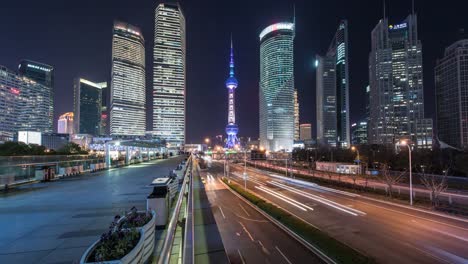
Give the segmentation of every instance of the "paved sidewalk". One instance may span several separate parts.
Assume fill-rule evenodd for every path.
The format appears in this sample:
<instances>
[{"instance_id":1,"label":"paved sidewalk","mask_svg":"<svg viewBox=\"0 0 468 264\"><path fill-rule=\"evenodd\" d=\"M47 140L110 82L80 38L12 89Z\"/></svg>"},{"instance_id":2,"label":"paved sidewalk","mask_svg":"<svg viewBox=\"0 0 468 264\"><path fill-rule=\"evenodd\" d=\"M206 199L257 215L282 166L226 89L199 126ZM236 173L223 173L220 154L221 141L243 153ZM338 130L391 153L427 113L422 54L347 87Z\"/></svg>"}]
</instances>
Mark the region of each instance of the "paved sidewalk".
<instances>
[{"instance_id":1,"label":"paved sidewalk","mask_svg":"<svg viewBox=\"0 0 468 264\"><path fill-rule=\"evenodd\" d=\"M83 252L105 231L116 214L120 214L134 206L143 210L146 206L146 197L152 189L146 187L154 178L166 176L184 157L176 157L165 160L161 160L69 178L54 182L34 184L23 186L14 192L5 194L0 193L0 225L2 229L0 233L0 263L46 263L50 264L67 263L78 263Z\"/></svg>"}]
</instances>

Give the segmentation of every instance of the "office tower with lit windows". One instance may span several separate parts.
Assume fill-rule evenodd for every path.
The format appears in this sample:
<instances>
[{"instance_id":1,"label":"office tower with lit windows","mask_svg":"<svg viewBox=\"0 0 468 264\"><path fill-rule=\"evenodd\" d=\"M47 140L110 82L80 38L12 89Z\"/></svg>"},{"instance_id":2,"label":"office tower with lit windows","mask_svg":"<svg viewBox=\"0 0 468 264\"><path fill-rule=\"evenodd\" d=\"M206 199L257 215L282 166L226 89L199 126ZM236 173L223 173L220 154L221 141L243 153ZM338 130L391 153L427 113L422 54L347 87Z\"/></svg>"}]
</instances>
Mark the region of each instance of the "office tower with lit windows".
<instances>
[{"instance_id":1,"label":"office tower with lit windows","mask_svg":"<svg viewBox=\"0 0 468 264\"><path fill-rule=\"evenodd\" d=\"M320 145L325 145L334 147L349 148L350 144L349 104L349 75L348 70L349 64L348 53L348 25L346 20L342 20L340 23L326 54L322 56L317 54L316 61L316 65L317 69L316 74L316 104L317 126L317 140Z\"/></svg>"},{"instance_id":2,"label":"office tower with lit windows","mask_svg":"<svg viewBox=\"0 0 468 264\"><path fill-rule=\"evenodd\" d=\"M101 134L101 122L102 100L102 89L107 88L107 82L95 83L78 77L74 82L74 120L75 124L74 129L77 134L88 134L96 136Z\"/></svg>"},{"instance_id":3,"label":"office tower with lit windows","mask_svg":"<svg viewBox=\"0 0 468 264\"><path fill-rule=\"evenodd\" d=\"M260 146L270 151L287 150L292 150L294 138L294 60L293 53L294 49L295 23L281 22L266 27L259 35L260 43L260 81L259 85L260 139Z\"/></svg>"},{"instance_id":4,"label":"office tower with lit windows","mask_svg":"<svg viewBox=\"0 0 468 264\"><path fill-rule=\"evenodd\" d=\"M113 28L112 55L111 83L110 98L110 134L118 136L141 136L145 135L146 123L146 116L145 55L145 50L144 39L140 29L125 22L115 21Z\"/></svg>"},{"instance_id":5,"label":"office tower with lit windows","mask_svg":"<svg viewBox=\"0 0 468 264\"><path fill-rule=\"evenodd\" d=\"M74 134L74 113L72 112L68 112L61 115L60 116L58 120L57 129L57 133L62 134Z\"/></svg>"},{"instance_id":6,"label":"office tower with lit windows","mask_svg":"<svg viewBox=\"0 0 468 264\"><path fill-rule=\"evenodd\" d=\"M8 70L6 67L0 66L0 141L12 140L14 136L19 130L51 133L53 129L53 93L51 88L31 79Z\"/></svg>"},{"instance_id":7,"label":"office tower with lit windows","mask_svg":"<svg viewBox=\"0 0 468 264\"><path fill-rule=\"evenodd\" d=\"M299 140L300 138L300 126L299 122L300 116L300 110L298 98L298 93L296 88L294 91L294 140Z\"/></svg>"},{"instance_id":8,"label":"office tower with lit windows","mask_svg":"<svg viewBox=\"0 0 468 264\"><path fill-rule=\"evenodd\" d=\"M185 106L186 98L186 47L185 24L185 19L179 3L161 3L156 7L155 14L155 21L153 59L153 86L152 90L153 100L153 123L152 134L173 144L179 146L185 143L185 132L186 110Z\"/></svg>"},{"instance_id":9,"label":"office tower with lit windows","mask_svg":"<svg viewBox=\"0 0 468 264\"><path fill-rule=\"evenodd\" d=\"M406 19L396 24L390 23L386 17L380 20L371 35L371 51L369 57L369 78L370 82L369 132L369 144L395 144L402 139L408 139L419 148L432 148L432 135L427 134L432 132L432 120L424 118L423 68L422 61L422 44L418 38L417 21L417 14L410 14Z\"/></svg>"},{"instance_id":10,"label":"office tower with lit windows","mask_svg":"<svg viewBox=\"0 0 468 264\"><path fill-rule=\"evenodd\" d=\"M367 121L362 121L357 123L353 123L351 126L351 141L352 145L358 145L367 144L368 131L367 128Z\"/></svg>"},{"instance_id":11,"label":"office tower with lit windows","mask_svg":"<svg viewBox=\"0 0 468 264\"><path fill-rule=\"evenodd\" d=\"M311 124L300 124L300 140L311 140L312 138L312 128Z\"/></svg>"},{"instance_id":12,"label":"office tower with lit windows","mask_svg":"<svg viewBox=\"0 0 468 264\"><path fill-rule=\"evenodd\" d=\"M435 70L436 104L436 119L438 139L444 143L459 149L468 149L468 39L460 39L445 49L444 57L438 61Z\"/></svg>"},{"instance_id":13,"label":"office tower with lit windows","mask_svg":"<svg viewBox=\"0 0 468 264\"><path fill-rule=\"evenodd\" d=\"M100 134L103 135L108 135L109 133L109 87L106 86L101 89L102 93L101 94L102 99L101 110L101 130Z\"/></svg>"}]
</instances>

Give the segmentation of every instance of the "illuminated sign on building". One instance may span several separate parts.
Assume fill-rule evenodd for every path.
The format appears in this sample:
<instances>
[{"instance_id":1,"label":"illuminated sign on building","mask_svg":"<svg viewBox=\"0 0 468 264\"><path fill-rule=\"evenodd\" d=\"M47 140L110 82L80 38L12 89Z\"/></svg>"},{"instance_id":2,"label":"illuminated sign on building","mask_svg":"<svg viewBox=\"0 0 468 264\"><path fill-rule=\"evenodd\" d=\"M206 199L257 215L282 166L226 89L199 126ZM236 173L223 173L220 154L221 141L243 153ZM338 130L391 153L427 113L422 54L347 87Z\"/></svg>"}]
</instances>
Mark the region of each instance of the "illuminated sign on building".
<instances>
[{"instance_id":1,"label":"illuminated sign on building","mask_svg":"<svg viewBox=\"0 0 468 264\"><path fill-rule=\"evenodd\" d=\"M400 29L407 28L407 23L403 23L401 24L393 25L389 25L389 29L392 30L396 30Z\"/></svg>"},{"instance_id":2,"label":"illuminated sign on building","mask_svg":"<svg viewBox=\"0 0 468 264\"><path fill-rule=\"evenodd\" d=\"M36 65L31 64L27 64L27 67L40 70L48 72L52 71L51 70L51 69L44 67L43 67Z\"/></svg>"},{"instance_id":3,"label":"illuminated sign on building","mask_svg":"<svg viewBox=\"0 0 468 264\"><path fill-rule=\"evenodd\" d=\"M269 26L264 29L259 36L261 41L263 38L263 37L270 33L274 31L281 30L294 30L294 23L280 22L282 23L277 23Z\"/></svg>"}]
</instances>

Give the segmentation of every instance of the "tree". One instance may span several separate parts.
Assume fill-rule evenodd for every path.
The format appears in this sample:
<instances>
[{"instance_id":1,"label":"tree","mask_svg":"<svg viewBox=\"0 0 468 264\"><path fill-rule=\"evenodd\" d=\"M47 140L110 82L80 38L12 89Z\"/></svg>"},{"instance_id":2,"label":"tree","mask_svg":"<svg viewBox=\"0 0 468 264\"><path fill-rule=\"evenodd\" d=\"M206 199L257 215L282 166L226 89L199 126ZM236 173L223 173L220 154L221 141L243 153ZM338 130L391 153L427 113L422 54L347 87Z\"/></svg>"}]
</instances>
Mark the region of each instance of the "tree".
<instances>
[{"instance_id":1,"label":"tree","mask_svg":"<svg viewBox=\"0 0 468 264\"><path fill-rule=\"evenodd\" d=\"M424 169L420 180L424 185L430 192L431 196L431 202L433 207L435 208L439 206L439 198L441 193L447 190L448 185L447 184L447 175L449 171L450 166L445 169L443 175L427 174L426 174Z\"/></svg>"},{"instance_id":2,"label":"tree","mask_svg":"<svg viewBox=\"0 0 468 264\"><path fill-rule=\"evenodd\" d=\"M57 152L61 154L88 154L88 152L82 149L78 144L71 142L69 143L68 143L58 150Z\"/></svg>"},{"instance_id":3,"label":"tree","mask_svg":"<svg viewBox=\"0 0 468 264\"><path fill-rule=\"evenodd\" d=\"M388 165L384 163L381 169L381 174L380 178L384 184L385 183L387 186L387 193L391 199L392 197L393 199L393 187L402 180L403 176L405 175L406 171L400 172L402 173L393 174L391 173Z\"/></svg>"}]
</instances>

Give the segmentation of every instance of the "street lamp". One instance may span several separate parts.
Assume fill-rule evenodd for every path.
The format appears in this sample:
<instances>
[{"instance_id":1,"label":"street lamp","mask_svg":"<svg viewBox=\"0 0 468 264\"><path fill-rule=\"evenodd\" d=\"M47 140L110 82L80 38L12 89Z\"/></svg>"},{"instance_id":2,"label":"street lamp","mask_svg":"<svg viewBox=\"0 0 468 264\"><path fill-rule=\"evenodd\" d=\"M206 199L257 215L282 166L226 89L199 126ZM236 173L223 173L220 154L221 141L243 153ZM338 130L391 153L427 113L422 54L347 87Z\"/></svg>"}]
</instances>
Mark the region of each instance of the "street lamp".
<instances>
[{"instance_id":1,"label":"street lamp","mask_svg":"<svg viewBox=\"0 0 468 264\"><path fill-rule=\"evenodd\" d=\"M399 145L403 146L407 146L408 147L409 155L409 170L410 188L410 204L412 207L413 203L413 197L412 180L412 159L411 155L412 155L411 147L407 140L401 140L399 143Z\"/></svg>"},{"instance_id":2,"label":"street lamp","mask_svg":"<svg viewBox=\"0 0 468 264\"><path fill-rule=\"evenodd\" d=\"M351 149L352 151L356 151L357 153L357 158L359 164L360 162L360 157L359 150L354 146L352 146Z\"/></svg>"},{"instance_id":3,"label":"street lamp","mask_svg":"<svg viewBox=\"0 0 468 264\"><path fill-rule=\"evenodd\" d=\"M210 143L210 139L209 138L205 138L205 143L208 144Z\"/></svg>"}]
</instances>

